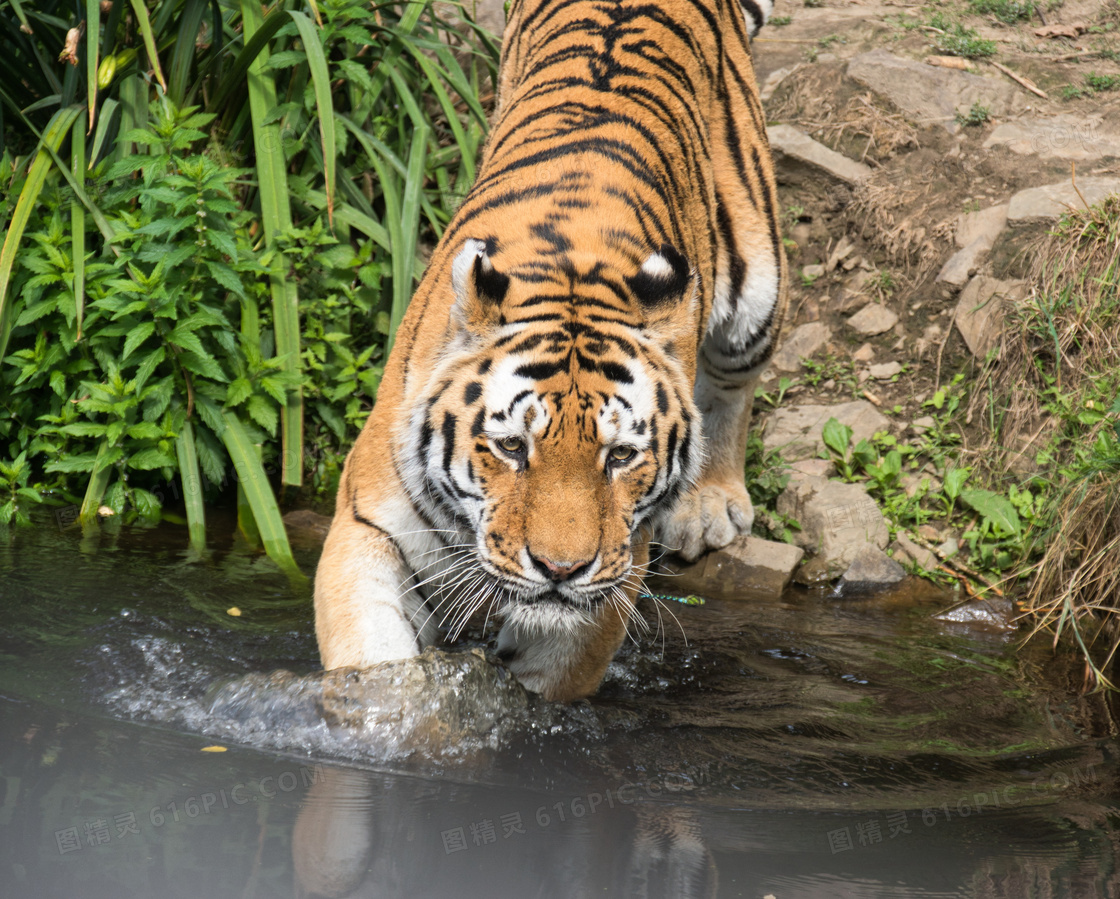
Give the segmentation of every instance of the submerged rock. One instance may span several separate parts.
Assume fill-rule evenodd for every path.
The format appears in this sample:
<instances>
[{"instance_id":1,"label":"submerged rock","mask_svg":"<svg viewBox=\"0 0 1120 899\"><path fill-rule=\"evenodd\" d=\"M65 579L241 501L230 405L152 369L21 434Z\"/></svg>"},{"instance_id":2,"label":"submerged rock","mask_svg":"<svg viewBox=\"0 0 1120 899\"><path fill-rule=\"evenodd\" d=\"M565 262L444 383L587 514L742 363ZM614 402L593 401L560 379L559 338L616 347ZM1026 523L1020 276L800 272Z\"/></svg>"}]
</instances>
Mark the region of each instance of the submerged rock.
<instances>
[{"instance_id":1,"label":"submerged rock","mask_svg":"<svg viewBox=\"0 0 1120 899\"><path fill-rule=\"evenodd\" d=\"M347 750L358 746L377 758L401 758L416 754L433 759L502 743L509 724L530 706L528 693L505 668L488 660L481 650L451 653L430 649L413 658L386 662L365 669L343 668L301 675L282 670L266 674L251 674L212 690L209 711L212 725L228 727L257 745L262 738L275 745L289 748L312 737L313 748L320 752L348 754Z\"/></svg>"}]
</instances>

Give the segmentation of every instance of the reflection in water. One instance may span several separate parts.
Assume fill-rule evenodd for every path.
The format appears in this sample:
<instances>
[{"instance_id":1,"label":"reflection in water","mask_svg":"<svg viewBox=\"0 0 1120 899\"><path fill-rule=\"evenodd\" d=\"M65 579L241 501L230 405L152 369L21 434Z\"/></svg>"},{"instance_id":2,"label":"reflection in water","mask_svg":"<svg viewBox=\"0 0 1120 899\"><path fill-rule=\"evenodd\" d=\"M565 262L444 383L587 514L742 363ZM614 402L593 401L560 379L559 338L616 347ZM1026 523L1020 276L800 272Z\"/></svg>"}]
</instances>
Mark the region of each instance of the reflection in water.
<instances>
[{"instance_id":1,"label":"reflection in water","mask_svg":"<svg viewBox=\"0 0 1120 899\"><path fill-rule=\"evenodd\" d=\"M126 533L81 556L67 533L16 531L0 551L0 884L3 897L262 897L285 896L556 896L997 897L1117 895L1116 718L1104 698L1076 696L1076 665L1039 647L1017 656L1004 639L932 620L945 597L905 591L869 603L796 592L779 601L719 602L676 610L685 634L674 628L623 649L595 700L563 707L532 700L476 655L432 655L420 666L379 681L375 675L325 675L317 670L309 604L256 557L233 553L202 564L180 557L177 532ZM393 719L393 689L426 697L408 722ZM430 678L421 690L405 682L415 676ZM215 742L228 752L201 752Z\"/></svg>"},{"instance_id":2,"label":"reflection in water","mask_svg":"<svg viewBox=\"0 0 1120 899\"><path fill-rule=\"evenodd\" d=\"M298 815L292 837L293 866L301 896L329 899L453 895L462 875L453 864L442 870L436 860L416 852L418 847L442 845L444 857L488 848L508 839L528 836L526 821L518 811L440 832L438 844L427 833L431 810L406 791L387 789L382 777L362 771L327 768L324 777L311 786ZM568 810L583 808L588 821L566 838L523 845L523 863L503 870L501 895L572 896L595 895L708 899L717 895L718 875L714 858L704 842L698 813L684 807L641 805L626 808L621 801L613 814L586 811L587 806L569 804ZM530 826L548 826L557 806L541 806ZM499 856L496 851L486 857L493 863ZM603 863L604 850L614 856Z\"/></svg>"}]
</instances>

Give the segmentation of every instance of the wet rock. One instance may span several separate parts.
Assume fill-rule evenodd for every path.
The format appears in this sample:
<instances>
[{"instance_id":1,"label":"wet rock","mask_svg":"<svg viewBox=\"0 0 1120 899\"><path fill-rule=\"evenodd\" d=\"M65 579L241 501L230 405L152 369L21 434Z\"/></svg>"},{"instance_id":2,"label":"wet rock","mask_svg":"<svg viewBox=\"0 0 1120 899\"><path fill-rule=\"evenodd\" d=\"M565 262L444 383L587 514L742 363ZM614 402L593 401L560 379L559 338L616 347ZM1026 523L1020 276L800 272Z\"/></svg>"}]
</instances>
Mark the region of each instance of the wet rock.
<instances>
[{"instance_id":1,"label":"wet rock","mask_svg":"<svg viewBox=\"0 0 1120 899\"><path fill-rule=\"evenodd\" d=\"M1004 598L994 597L989 599L972 599L935 616L939 620L999 631L1013 630L1016 626L1014 622L1015 610L1011 601Z\"/></svg>"},{"instance_id":2,"label":"wet rock","mask_svg":"<svg viewBox=\"0 0 1120 899\"><path fill-rule=\"evenodd\" d=\"M480 650L451 653L430 649L413 658L386 662L365 669L345 668L299 675L286 671L248 675L214 689L210 703L209 734L230 734L241 743L303 748L332 755L396 759L415 755L430 758L445 757L499 744L530 703L527 692L505 668L491 662Z\"/></svg>"},{"instance_id":3,"label":"wet rock","mask_svg":"<svg viewBox=\"0 0 1120 899\"><path fill-rule=\"evenodd\" d=\"M763 439L766 450L780 450L784 459L790 461L815 458L824 448L821 437L824 425L831 417L853 429L853 442L872 437L877 431L890 430L890 421L865 399L831 406L817 405L790 406L776 410L768 419Z\"/></svg>"},{"instance_id":4,"label":"wet rock","mask_svg":"<svg viewBox=\"0 0 1120 899\"><path fill-rule=\"evenodd\" d=\"M897 57L881 49L876 49L851 59L848 66L849 77L887 99L918 124L939 124L952 134L959 128L955 120L957 113L968 110L975 103L986 106L995 117L1008 115L1026 103L1017 95L1017 88L1007 80L987 77L947 68L933 67L911 60Z\"/></svg>"},{"instance_id":5,"label":"wet rock","mask_svg":"<svg viewBox=\"0 0 1120 899\"><path fill-rule=\"evenodd\" d=\"M984 149L1002 146L1017 154L1077 160L1093 160L1109 156L1120 156L1120 133L1099 114L1081 115L1064 114L1048 117L1024 117L998 124L984 142Z\"/></svg>"},{"instance_id":6,"label":"wet rock","mask_svg":"<svg viewBox=\"0 0 1120 899\"><path fill-rule=\"evenodd\" d=\"M760 594L778 596L787 587L804 554L804 550L794 545L763 540L755 537L740 537L724 548L712 552L694 564L680 569L674 583L678 582L694 593L731 597L740 597Z\"/></svg>"},{"instance_id":7,"label":"wet rock","mask_svg":"<svg viewBox=\"0 0 1120 899\"><path fill-rule=\"evenodd\" d=\"M888 556L882 549L870 544L864 544L857 552L850 565L841 577L838 588L841 593L866 593L885 589L896 584L905 579L906 573L900 564Z\"/></svg>"},{"instance_id":8,"label":"wet rock","mask_svg":"<svg viewBox=\"0 0 1120 899\"><path fill-rule=\"evenodd\" d=\"M817 321L799 326L783 340L780 350L774 356L771 363L774 369L784 372L795 372L802 368L801 359L810 357L831 339L831 330L822 322Z\"/></svg>"},{"instance_id":9,"label":"wet rock","mask_svg":"<svg viewBox=\"0 0 1120 899\"><path fill-rule=\"evenodd\" d=\"M1008 213L1008 223L1013 226L1054 220L1071 208L1084 209L1084 203L1069 179L1054 184L1020 191L1011 198ZM1120 177L1088 177L1077 179L1077 187L1086 202L1091 205L1098 203L1111 193L1120 192Z\"/></svg>"},{"instance_id":10,"label":"wet rock","mask_svg":"<svg viewBox=\"0 0 1120 899\"><path fill-rule=\"evenodd\" d=\"M900 530L890 548L895 559L906 564L916 564L926 570L935 570L938 565L938 560L932 552L916 543Z\"/></svg>"},{"instance_id":11,"label":"wet rock","mask_svg":"<svg viewBox=\"0 0 1120 899\"><path fill-rule=\"evenodd\" d=\"M796 184L806 181L819 181L822 175L832 180L853 186L870 175L871 171L868 166L850 159L817 142L800 130L790 125L773 125L766 128L779 183Z\"/></svg>"},{"instance_id":12,"label":"wet rock","mask_svg":"<svg viewBox=\"0 0 1120 899\"><path fill-rule=\"evenodd\" d=\"M309 547L320 546L324 543L332 521L330 517L308 510L295 510L284 515L282 519L289 538L293 544Z\"/></svg>"},{"instance_id":13,"label":"wet rock","mask_svg":"<svg viewBox=\"0 0 1120 899\"><path fill-rule=\"evenodd\" d=\"M858 312L847 320L847 324L859 333L868 336L873 336L889 330L898 322L897 314L878 303L869 303Z\"/></svg>"},{"instance_id":14,"label":"wet rock","mask_svg":"<svg viewBox=\"0 0 1120 899\"><path fill-rule=\"evenodd\" d=\"M870 544L881 549L886 547L888 540L887 525L875 501L858 485L841 483L817 477L807 476L792 480L777 500L777 511L798 521L802 529L794 534L796 543L815 556L794 577L800 583L813 583L834 579L846 571L864 546Z\"/></svg>"},{"instance_id":15,"label":"wet rock","mask_svg":"<svg viewBox=\"0 0 1120 899\"><path fill-rule=\"evenodd\" d=\"M1026 283L1022 281L1005 281L985 276L975 276L962 293L954 314L954 322L975 358L984 359L999 345L1006 309L1005 303L1022 300L1026 293Z\"/></svg>"},{"instance_id":16,"label":"wet rock","mask_svg":"<svg viewBox=\"0 0 1120 899\"><path fill-rule=\"evenodd\" d=\"M896 361L878 364L869 366L868 372L871 378L878 380L888 380L901 373L902 367L900 363Z\"/></svg>"}]
</instances>

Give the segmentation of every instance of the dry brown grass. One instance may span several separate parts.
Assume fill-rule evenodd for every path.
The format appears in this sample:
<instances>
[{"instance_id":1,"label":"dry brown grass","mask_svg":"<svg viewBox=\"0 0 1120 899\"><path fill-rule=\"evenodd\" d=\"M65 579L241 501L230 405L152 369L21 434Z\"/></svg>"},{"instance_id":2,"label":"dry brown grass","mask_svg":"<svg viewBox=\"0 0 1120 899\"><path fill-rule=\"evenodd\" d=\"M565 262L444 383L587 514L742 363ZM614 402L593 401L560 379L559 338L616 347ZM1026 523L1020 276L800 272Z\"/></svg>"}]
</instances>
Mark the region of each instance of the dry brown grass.
<instances>
[{"instance_id":1,"label":"dry brown grass","mask_svg":"<svg viewBox=\"0 0 1120 899\"><path fill-rule=\"evenodd\" d=\"M930 227L923 223L935 218L933 210L943 205L943 199L935 194L933 177L917 178L904 170L890 171L882 168L857 185L853 193L849 216L850 220L862 222L860 236L881 248L895 265L902 267L908 277L916 281L921 279L941 261L944 243L952 239L953 222L944 221Z\"/></svg>"},{"instance_id":2,"label":"dry brown grass","mask_svg":"<svg viewBox=\"0 0 1120 899\"><path fill-rule=\"evenodd\" d=\"M1089 682L1110 686L1106 673L1120 644L1120 424L1116 413L1120 384L1120 196L1113 196L1091 209L1071 210L1054 229L1030 248L1029 297L1013 309L1004 332L999 364L992 372L992 384L1006 410L997 433L993 433L976 457L986 457L993 476L1011 452L1045 447L1049 460L1041 475L1048 483L1052 511L1040 538L1042 556L1033 569L1025 605L1035 618L1035 632L1071 636L1085 654Z\"/></svg>"}]
</instances>

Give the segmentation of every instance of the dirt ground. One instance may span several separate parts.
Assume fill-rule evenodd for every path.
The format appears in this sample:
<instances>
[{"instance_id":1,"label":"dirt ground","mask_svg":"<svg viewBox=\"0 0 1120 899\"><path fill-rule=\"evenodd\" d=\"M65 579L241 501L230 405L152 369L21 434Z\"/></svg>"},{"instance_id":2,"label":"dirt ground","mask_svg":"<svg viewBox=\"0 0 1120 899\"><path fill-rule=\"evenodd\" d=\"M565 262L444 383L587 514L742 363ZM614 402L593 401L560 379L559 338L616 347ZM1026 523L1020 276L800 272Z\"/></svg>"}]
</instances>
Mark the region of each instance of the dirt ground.
<instances>
[{"instance_id":1,"label":"dirt ground","mask_svg":"<svg viewBox=\"0 0 1120 899\"><path fill-rule=\"evenodd\" d=\"M1007 203L1020 190L1071 180L1071 160L1078 179L1120 175L1120 2L1043 2L1031 17L1007 25L992 14L976 13L977 3L883 4L826 0L821 6L778 0L773 20L754 41L755 62L770 124L790 124L827 146L870 167L871 175L856 187L822 177L790 182L778 167L793 294L785 333L817 320L829 327L831 339L814 354L823 376L806 378L804 371L785 374L794 384L786 394L800 403L835 403L854 398L868 398L901 425L923 415L922 403L954 373L978 371L952 320L960 287L937 282L938 271L958 248L953 239L960 215ZM945 53L935 45L944 31L927 24L937 12L996 43L993 60L1047 94L1043 98L983 59L967 62L973 74L987 78L1004 99L990 106L987 120L974 124L921 115L921 89L912 108L904 108L849 76L851 61L873 50L925 64L928 57ZM977 272L1011 280L1026 275L1030 246L1047 224L1004 228ZM846 321L869 298L896 312L899 321L884 333L869 337L857 333ZM1012 122L1035 126L1025 154L1003 145L984 146L997 128ZM804 267L825 264L844 238L854 247L835 269L813 278ZM898 361L903 371L882 381L870 376L869 365ZM1117 78L1111 89L1085 90L1088 73L1108 79ZM936 83L930 82L929 97L944 100ZM967 105L956 110L963 120L972 110ZM770 374L768 384L773 389L781 373Z\"/></svg>"}]
</instances>

